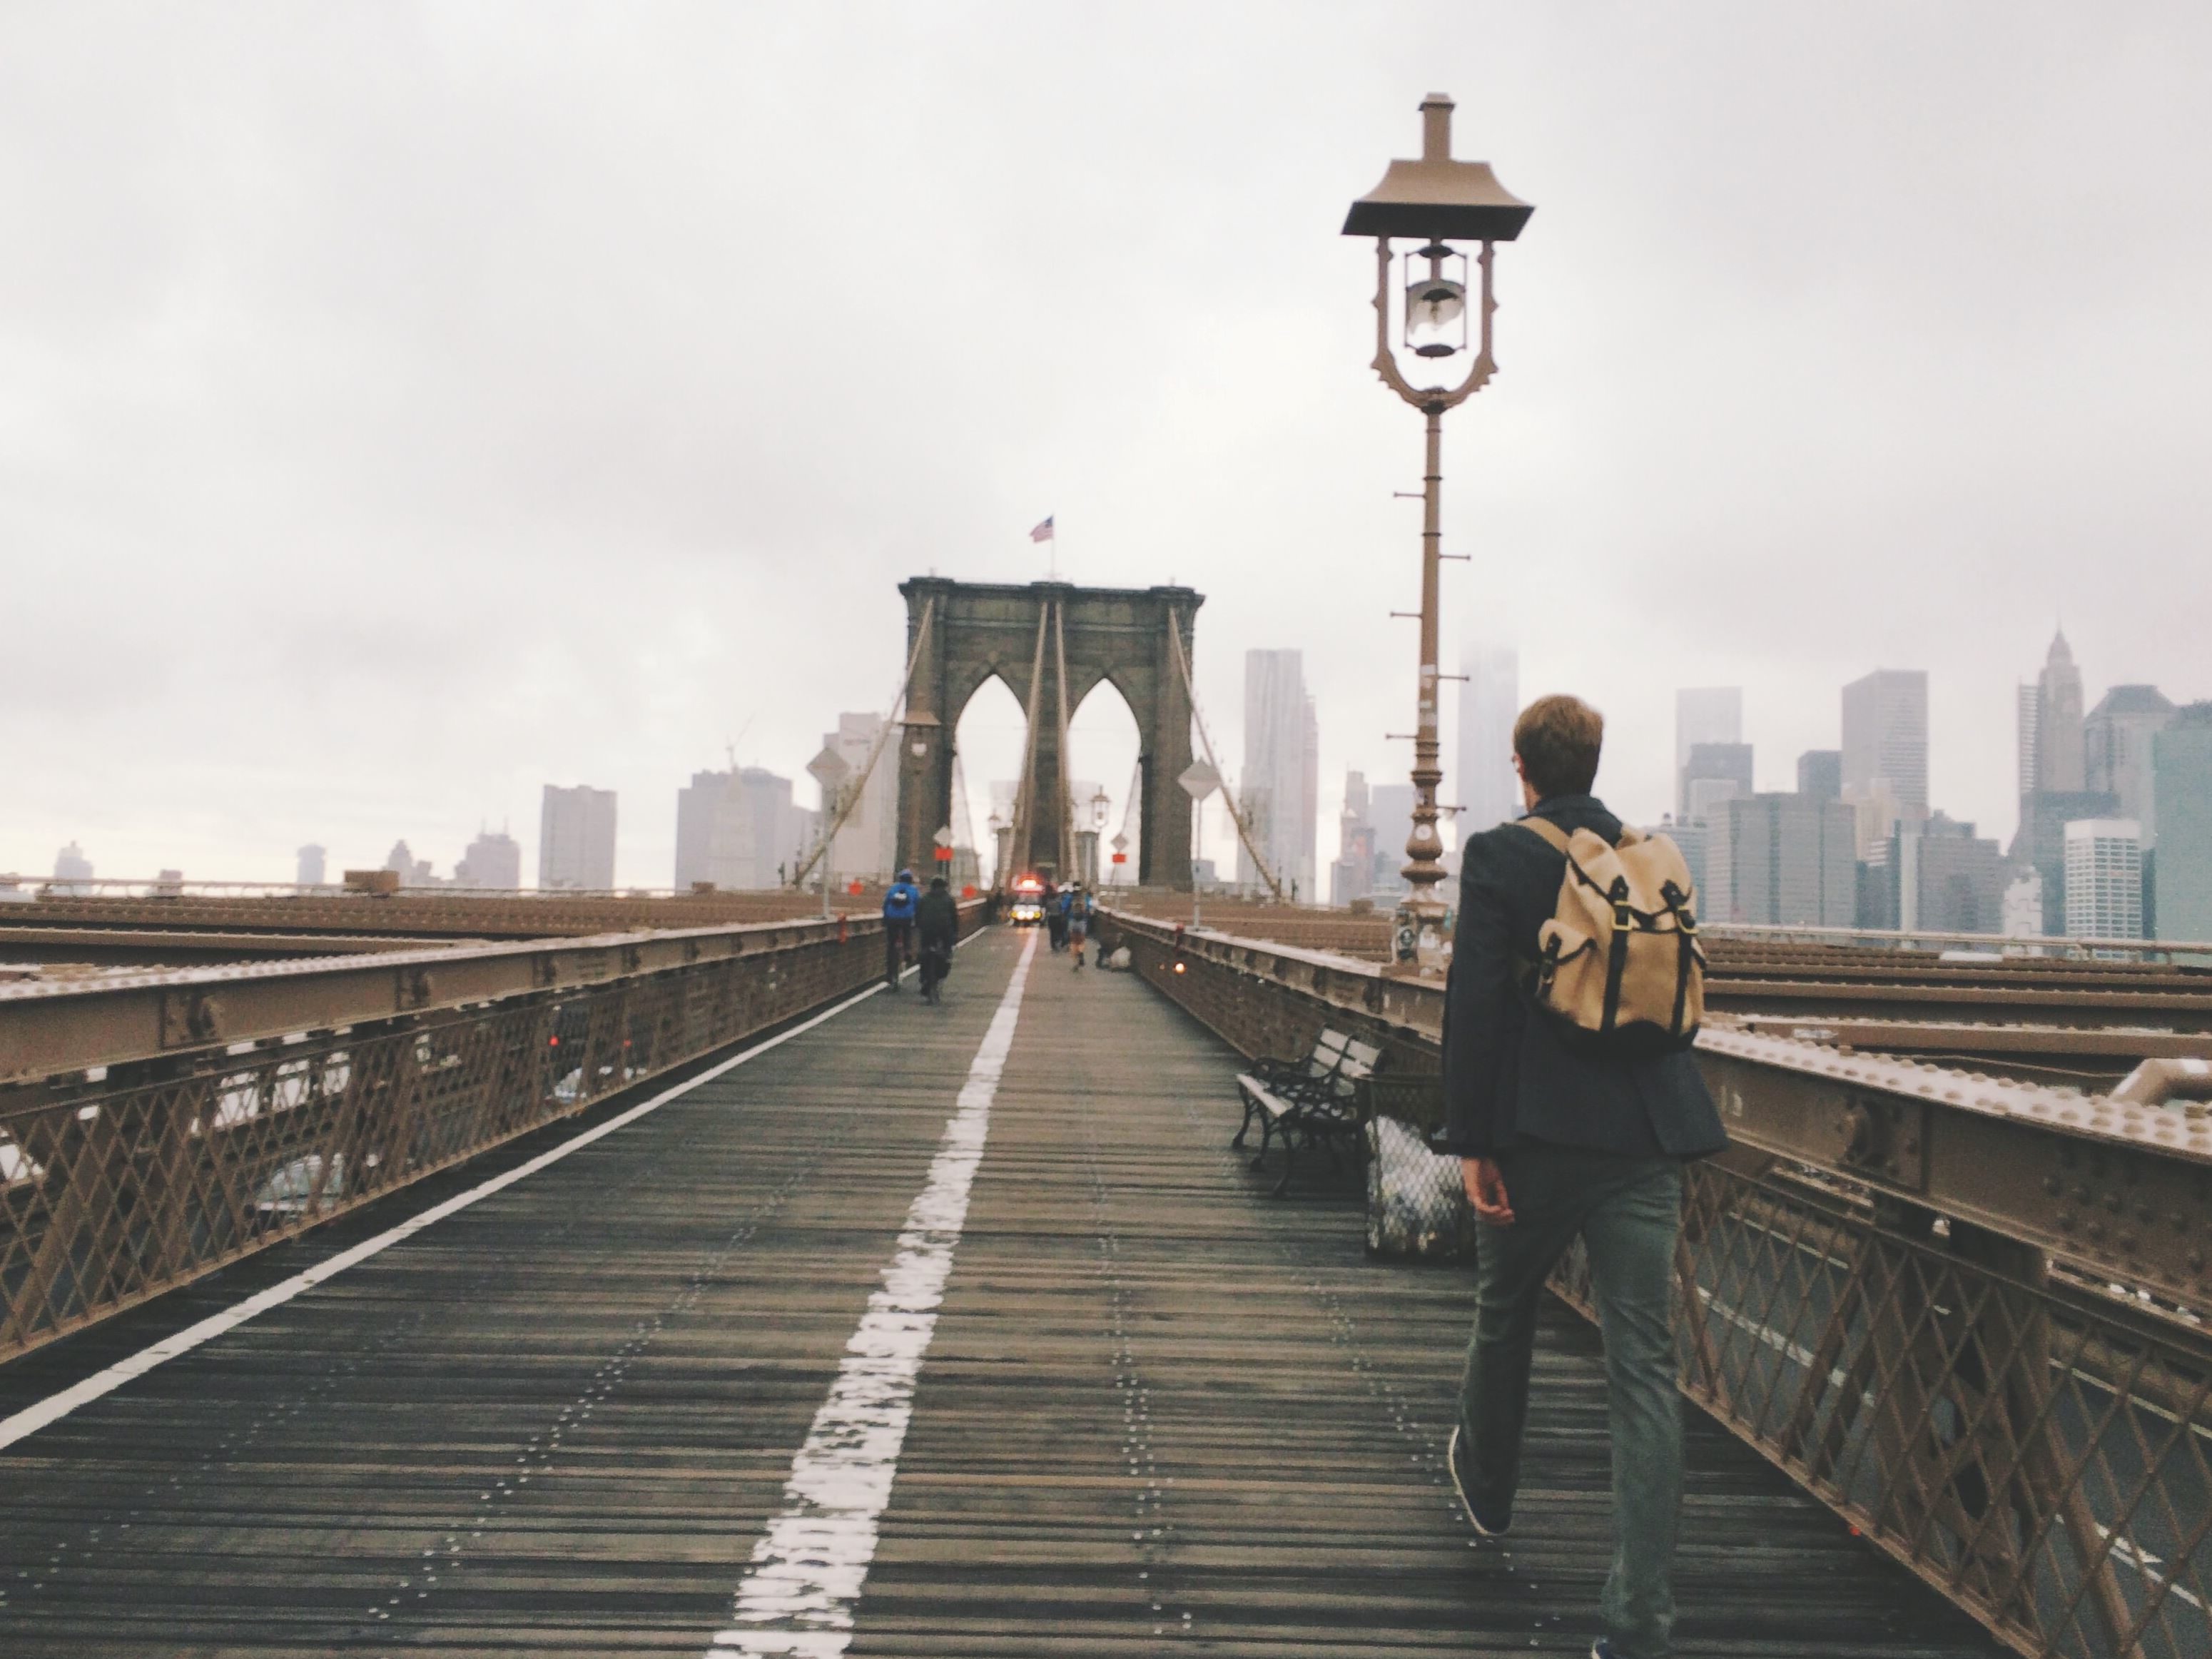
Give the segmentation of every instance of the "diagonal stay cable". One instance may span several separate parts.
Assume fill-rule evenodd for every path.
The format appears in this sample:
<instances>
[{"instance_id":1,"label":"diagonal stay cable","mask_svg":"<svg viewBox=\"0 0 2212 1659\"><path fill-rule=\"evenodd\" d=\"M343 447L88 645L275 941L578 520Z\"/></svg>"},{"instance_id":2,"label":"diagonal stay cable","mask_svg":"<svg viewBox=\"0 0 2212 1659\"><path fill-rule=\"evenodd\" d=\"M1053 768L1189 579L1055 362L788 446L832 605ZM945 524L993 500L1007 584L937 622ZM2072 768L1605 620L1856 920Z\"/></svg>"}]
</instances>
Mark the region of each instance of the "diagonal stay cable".
<instances>
[{"instance_id":1,"label":"diagonal stay cable","mask_svg":"<svg viewBox=\"0 0 2212 1659\"><path fill-rule=\"evenodd\" d=\"M887 743L891 730L902 721L915 671L928 635L933 616L934 597L926 601L914 644L890 709L877 734L858 779L849 782L843 793L843 799L833 819L825 817L825 827L815 847L793 874L790 885L799 889L824 855L866 793L866 786Z\"/></svg>"},{"instance_id":2,"label":"diagonal stay cable","mask_svg":"<svg viewBox=\"0 0 2212 1659\"><path fill-rule=\"evenodd\" d=\"M1174 658L1189 701L1193 720L1209 763L1218 778L1222 774L1195 691L1188 664L1183 650L1179 629L1171 618L1168 630ZM1280 881L1256 846L1246 822L1224 781L1222 788L1223 797L1243 847L1279 903L1285 898Z\"/></svg>"}]
</instances>

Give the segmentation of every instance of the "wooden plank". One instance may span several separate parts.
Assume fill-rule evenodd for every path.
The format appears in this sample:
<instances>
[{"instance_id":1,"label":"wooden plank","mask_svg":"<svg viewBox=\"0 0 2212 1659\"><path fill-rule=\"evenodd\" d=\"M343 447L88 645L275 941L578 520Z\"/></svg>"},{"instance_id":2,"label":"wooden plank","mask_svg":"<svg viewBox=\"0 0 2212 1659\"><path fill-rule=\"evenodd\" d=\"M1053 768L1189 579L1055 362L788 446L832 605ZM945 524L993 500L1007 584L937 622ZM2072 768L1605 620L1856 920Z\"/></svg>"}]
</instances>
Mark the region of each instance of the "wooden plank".
<instances>
[{"instance_id":1,"label":"wooden plank","mask_svg":"<svg viewBox=\"0 0 2212 1659\"><path fill-rule=\"evenodd\" d=\"M730 1601L915 1194L1021 941L994 935L963 951L943 1008L880 996L0 1455L0 1652L32 1656L315 1654L403 1646L429 1655L701 1653ZM1413 1655L1586 1650L1608 1545L1602 1385L1592 1334L1564 1311L1547 1319L1521 1526L1510 1552L1472 1549L1440 1463L1469 1304L1460 1273L1367 1262L1351 1183L1304 1184L1277 1203L1226 1143L1237 1121L1232 1054L1132 976L1080 972L1041 949L859 1619L854 1655ZM1698 1421L1681 1571L1682 1652L1966 1656L1989 1651L1980 1634L1725 1436Z\"/></svg>"}]
</instances>

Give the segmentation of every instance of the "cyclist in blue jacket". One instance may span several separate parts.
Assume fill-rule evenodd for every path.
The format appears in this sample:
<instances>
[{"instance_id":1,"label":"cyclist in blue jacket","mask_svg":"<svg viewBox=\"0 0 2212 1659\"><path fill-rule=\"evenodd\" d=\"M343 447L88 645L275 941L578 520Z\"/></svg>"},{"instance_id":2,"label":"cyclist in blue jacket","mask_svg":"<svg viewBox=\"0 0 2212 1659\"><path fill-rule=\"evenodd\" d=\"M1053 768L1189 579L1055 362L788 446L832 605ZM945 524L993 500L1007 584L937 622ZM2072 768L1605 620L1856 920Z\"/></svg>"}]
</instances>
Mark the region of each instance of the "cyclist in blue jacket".
<instances>
[{"instance_id":1,"label":"cyclist in blue jacket","mask_svg":"<svg viewBox=\"0 0 2212 1659\"><path fill-rule=\"evenodd\" d=\"M911 955L915 919L920 896L911 869L902 869L884 898L882 910L885 933L887 982L893 992L899 990L900 975Z\"/></svg>"}]
</instances>

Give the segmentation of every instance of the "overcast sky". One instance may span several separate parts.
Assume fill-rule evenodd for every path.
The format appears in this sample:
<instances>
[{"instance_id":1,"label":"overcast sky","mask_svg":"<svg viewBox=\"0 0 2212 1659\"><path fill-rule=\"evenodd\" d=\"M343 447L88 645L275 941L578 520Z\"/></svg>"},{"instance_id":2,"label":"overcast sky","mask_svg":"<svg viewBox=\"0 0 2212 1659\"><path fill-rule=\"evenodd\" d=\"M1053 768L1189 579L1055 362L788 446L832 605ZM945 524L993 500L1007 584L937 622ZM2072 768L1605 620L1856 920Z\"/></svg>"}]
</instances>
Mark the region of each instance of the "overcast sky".
<instances>
[{"instance_id":1,"label":"overcast sky","mask_svg":"<svg viewBox=\"0 0 2212 1659\"><path fill-rule=\"evenodd\" d=\"M287 878L301 842L372 865L399 836L445 871L480 823L512 823L533 872L540 785L586 781L620 791L620 878L669 881L676 787L726 749L797 777L839 710L883 707L897 678L906 574L1025 580L1044 573L1028 528L1055 513L1062 571L1086 582L1197 586L1200 691L1234 770L1245 649L1300 647L1320 708L1325 862L1344 769L1401 775L1412 702L1418 547L1419 419L1368 374L1371 248L1336 234L1346 203L1416 147L1425 91L1458 98L1457 143L1539 210L1498 262L1498 380L1447 423L1447 637L1495 634L1520 646L1523 692L1581 690L1611 721L1601 789L1633 817L1668 803L1674 687L1741 683L1762 787L1790 787L1798 751L1838 742L1838 688L1877 665L1930 672L1935 803L2010 835L2013 694L2063 617L2094 698L2116 680L2212 697L2212 9L2199 4L92 4L70 0L0 10L0 559L5 559L0 868L40 872L75 837L104 874ZM1105 736L1073 768L1121 790Z\"/></svg>"}]
</instances>

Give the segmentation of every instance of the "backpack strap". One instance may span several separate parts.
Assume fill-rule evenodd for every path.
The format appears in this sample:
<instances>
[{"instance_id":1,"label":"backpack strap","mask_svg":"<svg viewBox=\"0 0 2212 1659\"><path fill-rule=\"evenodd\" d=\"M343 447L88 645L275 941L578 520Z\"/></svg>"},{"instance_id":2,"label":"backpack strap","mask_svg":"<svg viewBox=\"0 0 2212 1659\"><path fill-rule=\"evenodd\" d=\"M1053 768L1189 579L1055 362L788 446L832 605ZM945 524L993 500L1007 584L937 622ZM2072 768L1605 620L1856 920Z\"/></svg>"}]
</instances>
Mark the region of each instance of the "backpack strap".
<instances>
[{"instance_id":1,"label":"backpack strap","mask_svg":"<svg viewBox=\"0 0 2212 1659\"><path fill-rule=\"evenodd\" d=\"M1571 838L1568 833L1549 820L1531 815L1511 822L1513 826L1528 831L1536 836L1561 854L1568 853Z\"/></svg>"}]
</instances>

